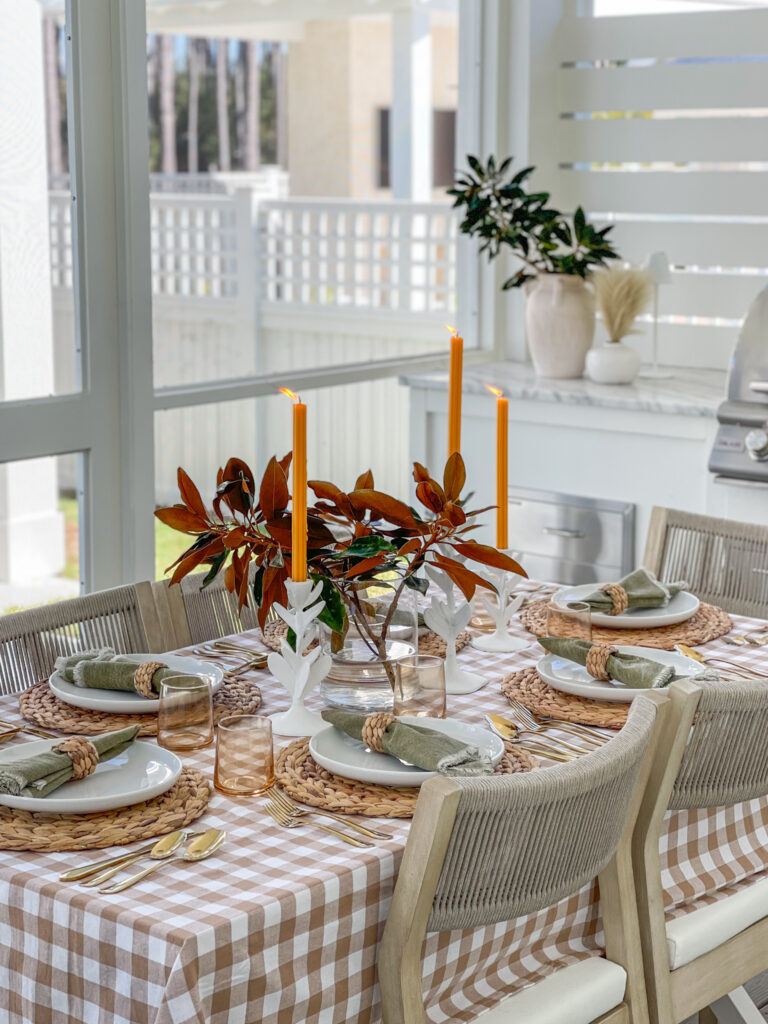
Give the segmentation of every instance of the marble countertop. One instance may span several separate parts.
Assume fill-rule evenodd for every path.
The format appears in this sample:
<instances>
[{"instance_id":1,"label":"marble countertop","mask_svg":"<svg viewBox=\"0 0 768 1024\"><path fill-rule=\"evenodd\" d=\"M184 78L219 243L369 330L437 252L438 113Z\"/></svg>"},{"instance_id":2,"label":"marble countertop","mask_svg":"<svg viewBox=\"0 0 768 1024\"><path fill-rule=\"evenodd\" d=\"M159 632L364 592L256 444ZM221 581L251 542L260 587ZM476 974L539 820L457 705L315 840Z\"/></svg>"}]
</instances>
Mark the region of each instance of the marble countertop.
<instances>
[{"instance_id":1,"label":"marble countertop","mask_svg":"<svg viewBox=\"0 0 768 1024\"><path fill-rule=\"evenodd\" d=\"M672 368L673 377L663 380L637 379L632 385L602 385L586 379L560 380L535 377L532 365L512 362L498 362L464 368L463 393L468 394L487 394L483 383L488 382L502 389L508 397L521 400L608 408L697 417L713 418L720 403L725 397L726 371L685 368ZM402 376L401 381L414 388L441 391L447 390L448 376L444 371Z\"/></svg>"}]
</instances>

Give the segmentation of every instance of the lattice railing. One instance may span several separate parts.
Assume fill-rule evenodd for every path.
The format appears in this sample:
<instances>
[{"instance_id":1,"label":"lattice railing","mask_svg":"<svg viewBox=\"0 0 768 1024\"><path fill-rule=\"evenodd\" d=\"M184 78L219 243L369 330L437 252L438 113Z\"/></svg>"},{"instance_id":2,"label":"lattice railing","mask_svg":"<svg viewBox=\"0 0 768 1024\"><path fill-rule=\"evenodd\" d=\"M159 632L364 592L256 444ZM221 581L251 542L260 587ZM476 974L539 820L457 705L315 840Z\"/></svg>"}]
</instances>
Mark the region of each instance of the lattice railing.
<instances>
[{"instance_id":1,"label":"lattice railing","mask_svg":"<svg viewBox=\"0 0 768 1024\"><path fill-rule=\"evenodd\" d=\"M449 313L455 308L456 218L446 204L376 203L319 199L267 201L259 206L259 258L262 299L267 302L297 306L348 308L407 313Z\"/></svg>"},{"instance_id":2,"label":"lattice railing","mask_svg":"<svg viewBox=\"0 0 768 1024\"><path fill-rule=\"evenodd\" d=\"M372 203L332 200L270 200L251 206L247 196L154 194L151 198L151 263L153 292L156 296L216 300L228 300L249 295L258 285L260 301L285 307L322 307L328 309L357 309L384 313L449 314L455 310L456 217L446 204ZM58 191L49 194L52 281L54 288L72 288L71 214L69 193ZM259 269L259 282L252 280L254 256ZM257 208L257 225L247 223Z\"/></svg>"}]
</instances>

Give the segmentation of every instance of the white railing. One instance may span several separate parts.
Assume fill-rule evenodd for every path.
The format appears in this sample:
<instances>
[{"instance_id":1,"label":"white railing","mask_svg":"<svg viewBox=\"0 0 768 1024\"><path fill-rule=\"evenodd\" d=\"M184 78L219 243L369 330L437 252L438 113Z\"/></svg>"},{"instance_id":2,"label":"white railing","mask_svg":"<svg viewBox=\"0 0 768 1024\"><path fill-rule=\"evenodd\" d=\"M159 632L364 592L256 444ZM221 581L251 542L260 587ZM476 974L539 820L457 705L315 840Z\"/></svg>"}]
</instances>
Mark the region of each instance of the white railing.
<instances>
[{"instance_id":1,"label":"white railing","mask_svg":"<svg viewBox=\"0 0 768 1024\"><path fill-rule=\"evenodd\" d=\"M259 199L242 189L233 195L151 195L151 260L153 293L160 296L226 301L249 295L258 284L260 304L283 308L319 307L331 310L354 309L383 314L447 315L455 312L457 218L445 204L376 203L336 200ZM50 192L50 220L53 287L68 288L72 285L71 256L70 199L67 192ZM254 260L258 270L258 282L252 279Z\"/></svg>"},{"instance_id":2,"label":"white railing","mask_svg":"<svg viewBox=\"0 0 768 1024\"><path fill-rule=\"evenodd\" d=\"M373 203L323 199L299 200L263 201L259 206L259 262L262 301L287 305L361 309L405 313L451 313L455 308L456 243L457 219L446 204L420 204L397 202Z\"/></svg>"},{"instance_id":3,"label":"white railing","mask_svg":"<svg viewBox=\"0 0 768 1024\"><path fill-rule=\"evenodd\" d=\"M250 172L243 171L199 173L178 173L174 174L154 173L149 175L151 193L180 194L232 194L235 190L246 188L256 195L272 198L287 196L289 191L289 174L278 165L265 165L258 170ZM49 188L54 191L69 190L69 174L60 174L49 177Z\"/></svg>"}]
</instances>

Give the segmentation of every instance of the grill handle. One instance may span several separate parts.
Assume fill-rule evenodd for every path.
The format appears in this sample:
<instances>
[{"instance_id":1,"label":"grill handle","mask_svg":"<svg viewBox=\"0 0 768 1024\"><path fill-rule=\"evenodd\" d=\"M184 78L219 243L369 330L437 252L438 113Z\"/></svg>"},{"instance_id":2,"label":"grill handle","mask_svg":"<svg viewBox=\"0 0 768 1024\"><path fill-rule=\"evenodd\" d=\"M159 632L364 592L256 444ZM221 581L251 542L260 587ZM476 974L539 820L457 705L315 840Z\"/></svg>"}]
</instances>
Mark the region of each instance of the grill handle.
<instances>
[{"instance_id":1,"label":"grill handle","mask_svg":"<svg viewBox=\"0 0 768 1024\"><path fill-rule=\"evenodd\" d=\"M548 535L555 536L567 539L581 539L585 537L585 532L573 529L561 528L545 526L542 532Z\"/></svg>"}]
</instances>

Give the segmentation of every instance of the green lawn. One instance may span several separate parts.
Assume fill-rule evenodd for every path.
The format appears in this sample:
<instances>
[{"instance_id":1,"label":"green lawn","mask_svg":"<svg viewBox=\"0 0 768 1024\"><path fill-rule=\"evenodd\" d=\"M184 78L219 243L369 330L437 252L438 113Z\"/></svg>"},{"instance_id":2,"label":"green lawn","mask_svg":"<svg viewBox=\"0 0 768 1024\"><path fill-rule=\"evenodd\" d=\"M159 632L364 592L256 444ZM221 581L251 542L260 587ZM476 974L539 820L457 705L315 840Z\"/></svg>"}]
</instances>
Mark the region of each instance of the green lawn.
<instances>
[{"instance_id":1,"label":"green lawn","mask_svg":"<svg viewBox=\"0 0 768 1024\"><path fill-rule=\"evenodd\" d=\"M165 571L191 543L193 538L175 531L155 519L154 523L155 541L155 577L159 578L168 575ZM61 575L67 578L79 579L78 558L78 507L76 498L61 498L59 507L65 519L66 537L66 563Z\"/></svg>"}]
</instances>

